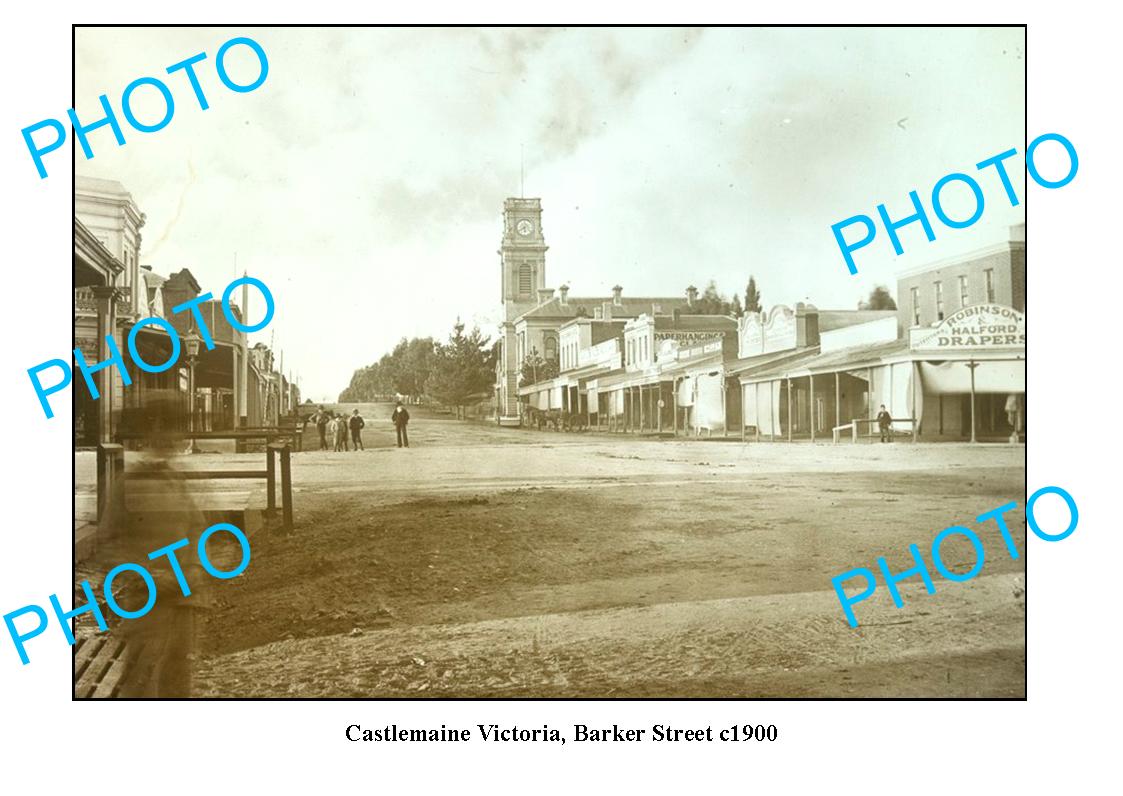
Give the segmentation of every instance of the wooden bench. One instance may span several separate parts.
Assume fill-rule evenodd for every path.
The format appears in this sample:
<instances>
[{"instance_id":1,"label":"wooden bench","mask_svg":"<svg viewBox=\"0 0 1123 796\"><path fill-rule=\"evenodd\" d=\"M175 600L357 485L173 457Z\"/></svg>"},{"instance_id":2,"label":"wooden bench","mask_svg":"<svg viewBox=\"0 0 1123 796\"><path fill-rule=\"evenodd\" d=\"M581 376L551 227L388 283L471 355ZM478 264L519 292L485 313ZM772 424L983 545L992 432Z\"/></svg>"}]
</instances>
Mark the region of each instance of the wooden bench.
<instances>
[{"instance_id":1,"label":"wooden bench","mask_svg":"<svg viewBox=\"0 0 1123 796\"><path fill-rule=\"evenodd\" d=\"M291 470L291 450L288 444L269 442L266 447L266 465L264 470L178 470L128 471L124 469L124 451L121 445L103 446L105 452L99 451L99 459L104 459L104 469L126 482L130 480L184 480L265 479L267 488L267 508L271 516L277 508L276 491L277 458L280 462L282 529L286 532L293 530L293 516ZM163 438L171 441L182 439L184 435L169 434L165 435L137 435L149 440ZM207 438L231 438L232 432L198 432L192 436L205 433ZM99 488L99 516L104 516L103 494ZM124 491L120 490L120 509L124 510ZM111 497L108 488L104 497L106 503Z\"/></svg>"}]
</instances>

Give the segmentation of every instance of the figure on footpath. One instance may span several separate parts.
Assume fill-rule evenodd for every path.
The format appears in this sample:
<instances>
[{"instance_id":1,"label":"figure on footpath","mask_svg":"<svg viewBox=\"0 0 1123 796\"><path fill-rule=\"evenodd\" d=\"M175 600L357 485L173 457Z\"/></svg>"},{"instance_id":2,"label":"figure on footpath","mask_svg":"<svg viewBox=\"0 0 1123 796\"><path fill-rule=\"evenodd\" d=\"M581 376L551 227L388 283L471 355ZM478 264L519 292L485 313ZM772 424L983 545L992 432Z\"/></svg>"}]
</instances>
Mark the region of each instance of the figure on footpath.
<instances>
[{"instance_id":1,"label":"figure on footpath","mask_svg":"<svg viewBox=\"0 0 1123 796\"><path fill-rule=\"evenodd\" d=\"M357 451L363 449L361 437L361 429L365 426L365 422L356 408L348 421L352 439L352 448Z\"/></svg>"},{"instance_id":2,"label":"figure on footpath","mask_svg":"<svg viewBox=\"0 0 1123 796\"><path fill-rule=\"evenodd\" d=\"M410 417L408 412L403 405L399 400L390 418L396 427L397 437L397 446L400 448L409 446L407 427Z\"/></svg>"},{"instance_id":3,"label":"figure on footpath","mask_svg":"<svg viewBox=\"0 0 1123 796\"><path fill-rule=\"evenodd\" d=\"M327 435L328 426L331 419L329 414L324 409L321 405L313 417L319 436L320 444L320 450L328 450Z\"/></svg>"},{"instance_id":4,"label":"figure on footpath","mask_svg":"<svg viewBox=\"0 0 1123 796\"><path fill-rule=\"evenodd\" d=\"M340 413L334 421L335 425L335 451L348 451L347 434L348 425L346 417Z\"/></svg>"},{"instance_id":5,"label":"figure on footpath","mask_svg":"<svg viewBox=\"0 0 1123 796\"><path fill-rule=\"evenodd\" d=\"M891 416L886 409L885 405L881 405L880 410L877 416L877 420L880 431L880 441L884 443L892 441L892 432L891 428L892 420Z\"/></svg>"}]
</instances>

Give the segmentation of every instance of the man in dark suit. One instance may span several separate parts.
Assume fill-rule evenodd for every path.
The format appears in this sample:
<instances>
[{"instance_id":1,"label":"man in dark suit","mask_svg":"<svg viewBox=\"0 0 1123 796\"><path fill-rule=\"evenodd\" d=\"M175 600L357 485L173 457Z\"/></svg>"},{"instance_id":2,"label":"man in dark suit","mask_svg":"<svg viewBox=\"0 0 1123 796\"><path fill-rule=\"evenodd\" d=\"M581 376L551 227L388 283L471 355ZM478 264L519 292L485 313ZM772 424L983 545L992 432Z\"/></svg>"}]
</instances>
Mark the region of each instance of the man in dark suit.
<instances>
[{"instance_id":1,"label":"man in dark suit","mask_svg":"<svg viewBox=\"0 0 1123 796\"><path fill-rule=\"evenodd\" d=\"M327 450L328 446L326 437L327 427L330 420L329 414L324 409L321 405L318 411L311 417L316 426L319 436L321 450Z\"/></svg>"},{"instance_id":2,"label":"man in dark suit","mask_svg":"<svg viewBox=\"0 0 1123 796\"><path fill-rule=\"evenodd\" d=\"M880 441L883 443L892 442L892 419L890 414L886 409L885 405L881 405L880 410L877 416L877 420L880 432Z\"/></svg>"},{"instance_id":3,"label":"man in dark suit","mask_svg":"<svg viewBox=\"0 0 1123 796\"><path fill-rule=\"evenodd\" d=\"M363 448L361 437L361 430L365 425L364 419L360 416L359 411L355 409L351 418L349 418L349 426L351 433L353 445L353 449L357 451Z\"/></svg>"},{"instance_id":4,"label":"man in dark suit","mask_svg":"<svg viewBox=\"0 0 1123 796\"><path fill-rule=\"evenodd\" d=\"M401 401L398 401L392 414L391 419L396 427L397 435L397 445L399 448L404 447L408 448L409 446L407 427L410 417L408 412L403 405Z\"/></svg>"}]
</instances>

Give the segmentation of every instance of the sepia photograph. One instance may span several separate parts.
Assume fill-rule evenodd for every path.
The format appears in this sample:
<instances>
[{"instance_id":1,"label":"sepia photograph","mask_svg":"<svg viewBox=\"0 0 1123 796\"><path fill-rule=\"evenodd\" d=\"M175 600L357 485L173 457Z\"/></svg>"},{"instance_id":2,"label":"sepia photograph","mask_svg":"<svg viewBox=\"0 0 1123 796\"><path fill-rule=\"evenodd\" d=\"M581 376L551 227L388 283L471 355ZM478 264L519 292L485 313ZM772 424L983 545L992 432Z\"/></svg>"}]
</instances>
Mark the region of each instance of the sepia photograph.
<instances>
[{"instance_id":1,"label":"sepia photograph","mask_svg":"<svg viewBox=\"0 0 1123 796\"><path fill-rule=\"evenodd\" d=\"M1026 175L1047 188L1065 184L1027 155L1025 27L74 27L72 405L74 437L73 699L1026 699L1026 445ZM72 164L37 130L33 167L63 182ZM63 405L47 362L31 378L48 418ZM1039 158L1063 150L1055 137L1041 144Z\"/></svg>"}]
</instances>

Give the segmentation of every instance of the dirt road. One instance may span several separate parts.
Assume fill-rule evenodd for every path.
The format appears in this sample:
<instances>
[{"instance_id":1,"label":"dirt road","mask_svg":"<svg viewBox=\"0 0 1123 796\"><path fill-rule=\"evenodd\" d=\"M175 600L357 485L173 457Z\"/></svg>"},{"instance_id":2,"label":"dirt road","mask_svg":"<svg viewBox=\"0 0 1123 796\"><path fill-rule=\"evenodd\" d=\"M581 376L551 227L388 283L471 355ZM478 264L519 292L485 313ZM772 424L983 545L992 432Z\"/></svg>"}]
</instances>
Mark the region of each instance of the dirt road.
<instances>
[{"instance_id":1,"label":"dirt road","mask_svg":"<svg viewBox=\"0 0 1123 796\"><path fill-rule=\"evenodd\" d=\"M809 445L643 440L613 436L520 431L413 415L410 450L394 448L388 407L364 407L366 452L307 452L294 457L296 529L292 535L255 537L252 562L245 575L226 583L200 621L195 693L210 696L1024 696L1024 557L1011 562L992 528L978 529L989 554L982 575L965 584L936 579L937 594L928 596L915 578L902 587L906 607L896 610L883 589L856 608L860 627L848 627L829 578L884 556L895 572L910 568L909 543L926 549L937 532L954 523L979 528L973 517L1012 499L1024 505L1024 447L954 445ZM942 550L948 566L963 572L975 561L969 544L951 539ZM1025 522L1020 513L1009 518L1016 543L1024 550Z\"/></svg>"}]
</instances>

